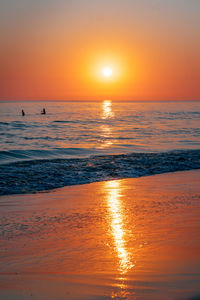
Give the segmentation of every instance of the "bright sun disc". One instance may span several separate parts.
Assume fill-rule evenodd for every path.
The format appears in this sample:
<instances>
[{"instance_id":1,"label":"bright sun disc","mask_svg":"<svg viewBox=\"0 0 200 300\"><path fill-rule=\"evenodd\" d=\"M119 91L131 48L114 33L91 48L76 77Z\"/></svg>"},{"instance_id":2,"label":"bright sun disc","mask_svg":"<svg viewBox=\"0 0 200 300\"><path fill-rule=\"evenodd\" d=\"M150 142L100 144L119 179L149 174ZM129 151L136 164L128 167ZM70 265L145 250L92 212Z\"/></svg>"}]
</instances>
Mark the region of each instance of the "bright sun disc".
<instances>
[{"instance_id":1,"label":"bright sun disc","mask_svg":"<svg viewBox=\"0 0 200 300\"><path fill-rule=\"evenodd\" d=\"M112 76L112 69L109 67L107 67L103 69L103 74L105 77L109 77Z\"/></svg>"}]
</instances>

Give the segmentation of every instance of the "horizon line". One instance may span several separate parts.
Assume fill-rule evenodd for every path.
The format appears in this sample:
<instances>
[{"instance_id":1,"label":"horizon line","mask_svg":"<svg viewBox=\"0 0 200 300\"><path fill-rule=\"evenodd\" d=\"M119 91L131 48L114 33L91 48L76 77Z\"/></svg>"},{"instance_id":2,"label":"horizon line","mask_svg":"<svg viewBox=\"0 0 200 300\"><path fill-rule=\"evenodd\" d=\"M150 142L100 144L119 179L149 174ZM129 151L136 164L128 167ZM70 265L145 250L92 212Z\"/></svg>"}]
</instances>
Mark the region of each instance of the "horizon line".
<instances>
[{"instance_id":1,"label":"horizon line","mask_svg":"<svg viewBox=\"0 0 200 300\"><path fill-rule=\"evenodd\" d=\"M199 102L200 100L200 99L190 99L192 100L186 99L180 99L168 100L170 99L164 100L132 100L128 99L124 100L112 99L106 98L104 99L95 100L87 99L89 100L83 99L78 99L74 100L74 99L69 100L61 99L30 99L32 100L26 99L9 99L11 100L5 99L0 99L0 102L100 102L104 101L121 102Z\"/></svg>"}]
</instances>

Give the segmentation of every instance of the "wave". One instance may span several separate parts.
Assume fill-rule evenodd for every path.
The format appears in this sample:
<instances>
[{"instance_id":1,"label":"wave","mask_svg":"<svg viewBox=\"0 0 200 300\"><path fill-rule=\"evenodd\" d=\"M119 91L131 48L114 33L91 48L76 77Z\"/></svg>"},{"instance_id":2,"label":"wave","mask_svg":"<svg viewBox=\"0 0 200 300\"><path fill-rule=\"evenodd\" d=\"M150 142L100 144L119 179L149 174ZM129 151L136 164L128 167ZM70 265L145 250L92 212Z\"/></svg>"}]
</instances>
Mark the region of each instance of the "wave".
<instances>
[{"instance_id":1,"label":"wave","mask_svg":"<svg viewBox=\"0 0 200 300\"><path fill-rule=\"evenodd\" d=\"M56 158L68 158L88 156L92 154L93 150L92 149L74 148L55 148L52 150L38 150L34 149L18 150L0 151L0 165L4 164L3 165L20 161L31 161L44 159L45 160Z\"/></svg>"},{"instance_id":2,"label":"wave","mask_svg":"<svg viewBox=\"0 0 200 300\"><path fill-rule=\"evenodd\" d=\"M158 153L138 153L115 155L111 155L93 156L86 158L65 159L57 158L36 160L22 161L0 165L0 195L31 193L53 189L70 185L74 185L114 179L131 178L171 172L196 169L200 169L200 150L179 150L175 151Z\"/></svg>"}]
</instances>

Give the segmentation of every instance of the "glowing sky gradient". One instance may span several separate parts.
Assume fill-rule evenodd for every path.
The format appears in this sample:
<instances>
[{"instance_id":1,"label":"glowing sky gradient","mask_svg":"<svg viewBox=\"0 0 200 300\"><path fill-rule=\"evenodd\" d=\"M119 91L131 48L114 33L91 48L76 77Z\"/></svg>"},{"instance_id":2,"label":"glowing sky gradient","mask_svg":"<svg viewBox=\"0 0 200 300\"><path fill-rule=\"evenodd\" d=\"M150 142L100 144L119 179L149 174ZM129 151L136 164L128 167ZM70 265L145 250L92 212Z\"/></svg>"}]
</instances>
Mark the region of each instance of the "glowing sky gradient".
<instances>
[{"instance_id":1,"label":"glowing sky gradient","mask_svg":"<svg viewBox=\"0 0 200 300\"><path fill-rule=\"evenodd\" d=\"M52 100L56 99L65 100L99 100L103 99L124 100L200 100L200 94L200 17L200 0L194 0L66 0L1 0L0 5L0 100L14 100L19 99L26 100ZM113 73L109 80L102 75L102 69L110 65Z\"/></svg>"}]
</instances>

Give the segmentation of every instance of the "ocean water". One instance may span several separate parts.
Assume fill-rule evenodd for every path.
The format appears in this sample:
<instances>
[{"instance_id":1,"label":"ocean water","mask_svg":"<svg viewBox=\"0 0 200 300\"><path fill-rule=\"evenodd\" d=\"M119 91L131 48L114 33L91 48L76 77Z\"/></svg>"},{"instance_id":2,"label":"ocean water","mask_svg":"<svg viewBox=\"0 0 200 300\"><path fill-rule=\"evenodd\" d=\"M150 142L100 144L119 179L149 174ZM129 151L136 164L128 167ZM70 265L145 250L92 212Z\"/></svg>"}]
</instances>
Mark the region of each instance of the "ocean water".
<instances>
[{"instance_id":1,"label":"ocean water","mask_svg":"<svg viewBox=\"0 0 200 300\"><path fill-rule=\"evenodd\" d=\"M0 195L7 194L34 192L60 187L67 185L87 183L97 181L142 176L180 170L187 170L200 168L200 102L113 102L109 100L99 102L0 102ZM47 112L46 116L40 113L44 107ZM20 115L22 108L25 112L25 116Z\"/></svg>"}]
</instances>

